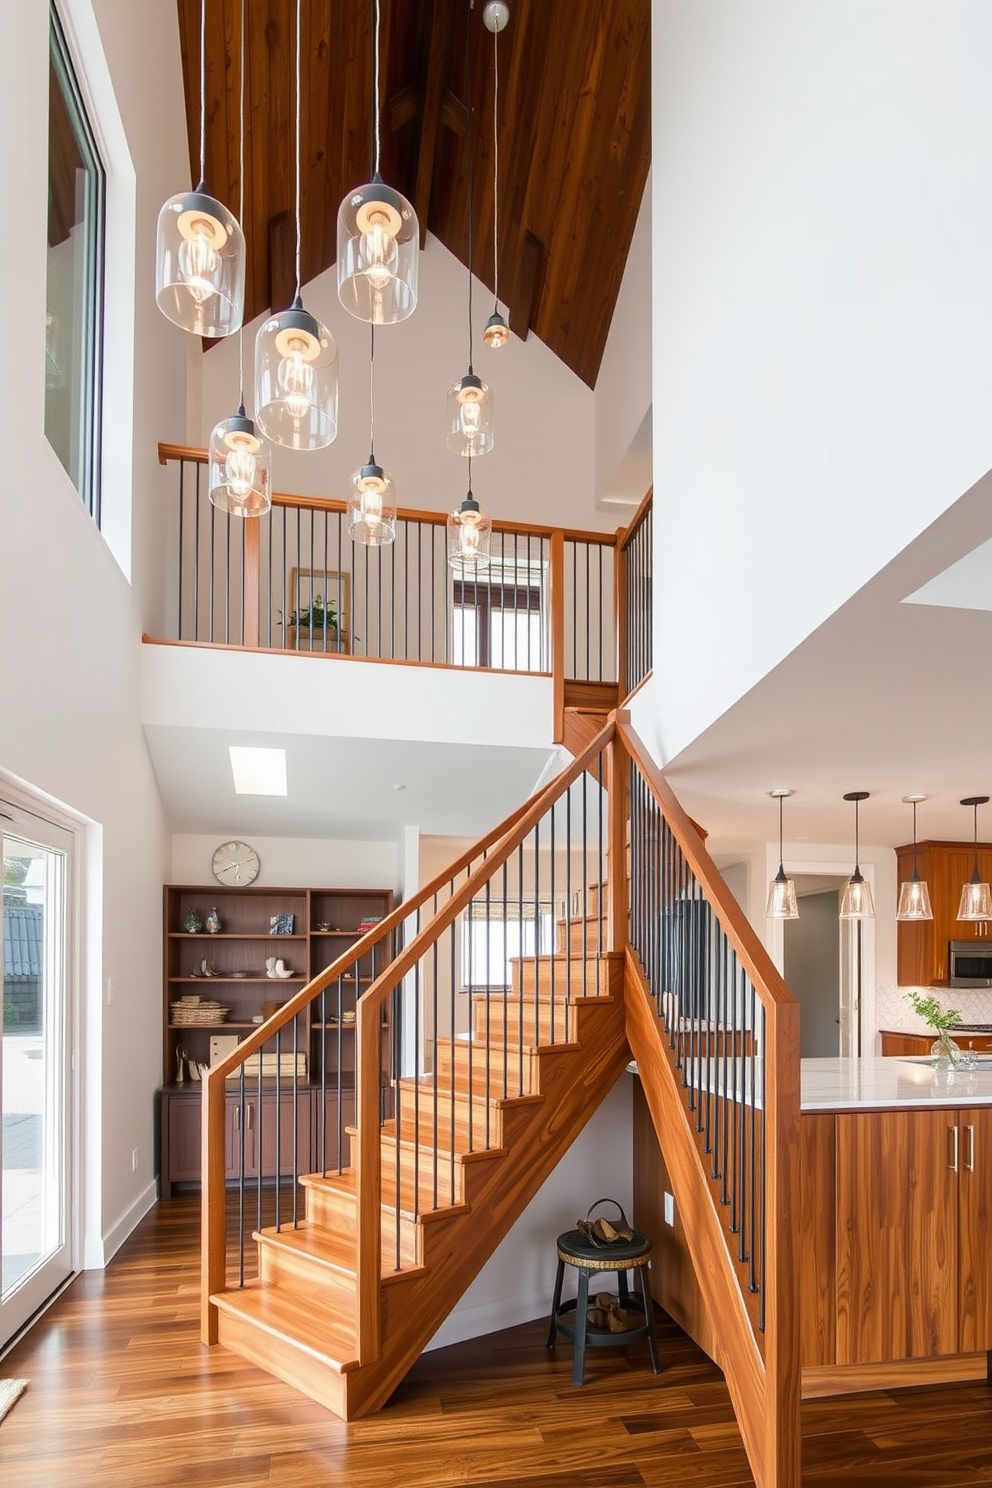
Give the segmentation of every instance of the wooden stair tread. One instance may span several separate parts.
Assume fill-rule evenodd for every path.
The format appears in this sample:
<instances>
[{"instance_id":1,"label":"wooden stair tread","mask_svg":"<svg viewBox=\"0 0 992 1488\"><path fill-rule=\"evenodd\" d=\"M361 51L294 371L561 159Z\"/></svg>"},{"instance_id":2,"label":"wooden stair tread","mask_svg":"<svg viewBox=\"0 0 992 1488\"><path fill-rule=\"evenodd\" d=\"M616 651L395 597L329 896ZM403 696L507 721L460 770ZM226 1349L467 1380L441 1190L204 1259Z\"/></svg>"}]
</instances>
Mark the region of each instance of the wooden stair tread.
<instances>
[{"instance_id":1,"label":"wooden stair tread","mask_svg":"<svg viewBox=\"0 0 992 1488\"><path fill-rule=\"evenodd\" d=\"M473 1107L478 1108L488 1105L491 1109L496 1110L512 1105L540 1101L545 1098L539 1093L524 1092L521 1096L514 1091L505 1096L487 1094L483 1091L473 1089L470 1097L469 1090L459 1088L457 1078L453 1091L450 1083L444 1083L439 1079L436 1087L438 1094L438 1116L442 1124L450 1112L452 1094L456 1103L468 1104L470 1100ZM395 1082L399 1089L411 1095L417 1090L429 1092L430 1104L420 1100L421 1117L426 1121L428 1115L433 1115L434 1076L430 1074L418 1077L403 1077ZM443 1109L446 1101L450 1110Z\"/></svg>"},{"instance_id":2,"label":"wooden stair tread","mask_svg":"<svg viewBox=\"0 0 992 1488\"><path fill-rule=\"evenodd\" d=\"M285 1288L258 1282L249 1282L244 1287L212 1295L211 1300L220 1310L245 1319L272 1336L306 1353L325 1367L340 1374L359 1368L355 1330L345 1319L310 1296L299 1295Z\"/></svg>"},{"instance_id":3,"label":"wooden stair tread","mask_svg":"<svg viewBox=\"0 0 992 1488\"><path fill-rule=\"evenodd\" d=\"M381 1129L381 1139L391 1147L395 1146L398 1141L402 1151L413 1151L416 1145L421 1150L432 1155L436 1154L439 1167L453 1162L456 1166L507 1155L507 1149L500 1147L469 1151L447 1149L428 1144L415 1144L410 1137L402 1135L397 1137L395 1121L389 1120ZM386 1164L384 1160L382 1172L386 1172Z\"/></svg>"},{"instance_id":4,"label":"wooden stair tread","mask_svg":"<svg viewBox=\"0 0 992 1488\"><path fill-rule=\"evenodd\" d=\"M413 1182L401 1180L399 1195L399 1214L402 1219L424 1222L469 1212L471 1206L463 1202L442 1205L435 1209L424 1203L423 1196L429 1185L425 1178L419 1184L421 1196L420 1203L414 1204ZM321 1175L303 1175L299 1181L305 1186L321 1186L357 1201L357 1185L355 1169L344 1169L342 1173L326 1178ZM384 1219L391 1219L396 1212L396 1187L393 1174L384 1169L382 1175L382 1198L381 1211Z\"/></svg>"}]
</instances>

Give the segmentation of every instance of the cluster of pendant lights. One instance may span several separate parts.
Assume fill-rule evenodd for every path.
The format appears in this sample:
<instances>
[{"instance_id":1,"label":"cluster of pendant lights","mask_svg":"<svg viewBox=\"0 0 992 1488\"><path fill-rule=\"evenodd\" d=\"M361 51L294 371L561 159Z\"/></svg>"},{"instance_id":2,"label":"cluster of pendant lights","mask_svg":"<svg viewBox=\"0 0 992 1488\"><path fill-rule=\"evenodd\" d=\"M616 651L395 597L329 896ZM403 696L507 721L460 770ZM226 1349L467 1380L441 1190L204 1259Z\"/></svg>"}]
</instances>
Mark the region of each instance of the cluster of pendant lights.
<instances>
[{"instance_id":1,"label":"cluster of pendant lights","mask_svg":"<svg viewBox=\"0 0 992 1488\"><path fill-rule=\"evenodd\" d=\"M981 878L978 857L977 808L990 802L989 795L964 797L959 804L974 809L974 869L971 878L962 887L957 917L959 921L992 921L992 886ZM903 802L913 807L913 864L910 878L901 884L896 918L899 922L933 920L928 884L920 878L917 866L917 805L928 798L924 794L903 796ZM859 864L859 804L870 797L867 791L846 792L843 799L855 805L855 869L844 890L839 915L843 919L857 920L875 918L875 910L871 888L862 875ZM785 874L783 852L783 800L794 794L792 789L775 789L768 794L779 802L779 869L769 886L765 915L769 919L796 919L799 915L795 885Z\"/></svg>"},{"instance_id":2,"label":"cluster of pendant lights","mask_svg":"<svg viewBox=\"0 0 992 1488\"><path fill-rule=\"evenodd\" d=\"M242 517L261 515L270 508L270 442L299 451L328 447L338 433L338 356L333 334L303 306L301 279L301 0L295 5L295 158L296 294L290 307L267 318L257 333L255 348L255 419L245 409L242 332L246 243L240 223L244 213L245 0L241 0L239 219L209 193L205 183L206 127L206 0L200 0L200 180L195 190L170 197L159 214L156 261L156 301L167 318L193 335L214 339L239 332L239 408L212 430L208 455L210 500L221 509ZM375 460L375 328L399 323L412 315L418 301L419 223L412 204L380 176L380 0L371 0L374 118L371 180L346 194L337 217L337 288L343 309L370 326L369 391L370 443L368 460L352 475L349 499L349 534L355 541L381 547L395 540L396 509L393 479ZM468 496L448 518L448 559L453 569L470 572L488 565L492 521L471 493L471 462L494 448L493 393L473 368L472 293L473 205L471 31L468 27L468 371L448 391L447 448L469 459ZM494 39L494 244L498 225L498 52L496 43L510 16L504 0L488 0L483 18ZM494 247L495 306L482 334L485 345L498 350L510 337L498 300L498 256Z\"/></svg>"}]
</instances>

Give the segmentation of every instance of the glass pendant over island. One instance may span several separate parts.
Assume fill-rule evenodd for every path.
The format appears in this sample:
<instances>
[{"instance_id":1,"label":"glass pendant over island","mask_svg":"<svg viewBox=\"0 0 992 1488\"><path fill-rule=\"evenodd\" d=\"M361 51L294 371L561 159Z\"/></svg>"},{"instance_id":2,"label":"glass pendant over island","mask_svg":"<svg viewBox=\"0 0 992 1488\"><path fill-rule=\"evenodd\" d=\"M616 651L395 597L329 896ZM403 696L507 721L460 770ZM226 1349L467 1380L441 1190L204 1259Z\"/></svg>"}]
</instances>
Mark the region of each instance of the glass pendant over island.
<instances>
[{"instance_id":1,"label":"glass pendant over island","mask_svg":"<svg viewBox=\"0 0 992 1488\"><path fill-rule=\"evenodd\" d=\"M917 866L917 805L926 799L925 795L916 794L903 797L903 802L913 806L913 858L912 871L909 879L901 883L896 919L903 922L932 920L933 916L928 885L920 878Z\"/></svg>"},{"instance_id":2,"label":"glass pendant over island","mask_svg":"<svg viewBox=\"0 0 992 1488\"><path fill-rule=\"evenodd\" d=\"M869 798L869 792L863 791L845 793L843 799L855 803L855 866L854 871L843 893L839 915L840 919L856 920L875 918L875 910L871 886L862 876L859 863L859 810L860 802Z\"/></svg>"},{"instance_id":3,"label":"glass pendant over island","mask_svg":"<svg viewBox=\"0 0 992 1488\"><path fill-rule=\"evenodd\" d=\"M791 788L779 788L769 792L770 797L779 801L779 863L778 872L769 885L765 911L765 919L796 919L799 915L795 885L785 874L783 854L783 800L795 793Z\"/></svg>"},{"instance_id":4,"label":"glass pendant over island","mask_svg":"<svg viewBox=\"0 0 992 1488\"><path fill-rule=\"evenodd\" d=\"M974 867L971 879L962 886L957 920L968 922L992 920L992 889L988 883L982 879L979 867L978 854L977 813L978 806L987 804L990 799L988 795L981 795L961 799L960 804L974 809Z\"/></svg>"}]
</instances>

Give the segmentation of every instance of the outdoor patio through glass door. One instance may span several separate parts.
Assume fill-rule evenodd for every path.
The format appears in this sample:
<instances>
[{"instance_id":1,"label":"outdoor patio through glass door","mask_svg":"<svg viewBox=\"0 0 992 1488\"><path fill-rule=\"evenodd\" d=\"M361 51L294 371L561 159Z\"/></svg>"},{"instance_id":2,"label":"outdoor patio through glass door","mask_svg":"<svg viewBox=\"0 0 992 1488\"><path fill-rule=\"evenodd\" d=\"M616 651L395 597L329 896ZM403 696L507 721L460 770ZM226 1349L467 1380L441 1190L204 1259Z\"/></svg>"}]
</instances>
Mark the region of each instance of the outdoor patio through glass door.
<instances>
[{"instance_id":1,"label":"outdoor patio through glass door","mask_svg":"<svg viewBox=\"0 0 992 1488\"><path fill-rule=\"evenodd\" d=\"M68 874L74 840L68 831L17 809L10 829L3 832L3 1012L0 1162L0 1348L32 1317L72 1271L69 1225L67 1115L70 1086L67 1029ZM0 800L0 827L7 827L7 809Z\"/></svg>"}]
</instances>

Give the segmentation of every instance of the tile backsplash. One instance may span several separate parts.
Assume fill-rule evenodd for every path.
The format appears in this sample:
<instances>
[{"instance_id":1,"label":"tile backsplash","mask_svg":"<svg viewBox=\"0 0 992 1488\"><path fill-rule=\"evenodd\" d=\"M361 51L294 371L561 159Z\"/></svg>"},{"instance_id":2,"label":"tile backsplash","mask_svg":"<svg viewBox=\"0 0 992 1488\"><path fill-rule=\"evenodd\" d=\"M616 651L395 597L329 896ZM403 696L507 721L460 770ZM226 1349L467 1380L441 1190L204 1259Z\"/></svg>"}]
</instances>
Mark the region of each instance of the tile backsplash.
<instances>
[{"instance_id":1,"label":"tile backsplash","mask_svg":"<svg viewBox=\"0 0 992 1488\"><path fill-rule=\"evenodd\" d=\"M914 1010L907 996L907 989L893 984L876 984L876 1016L878 1028L898 1032L926 1032L927 1025ZM960 1011L962 1024L992 1024L992 989L986 990L939 987L932 989L945 1008L954 1008Z\"/></svg>"}]
</instances>

